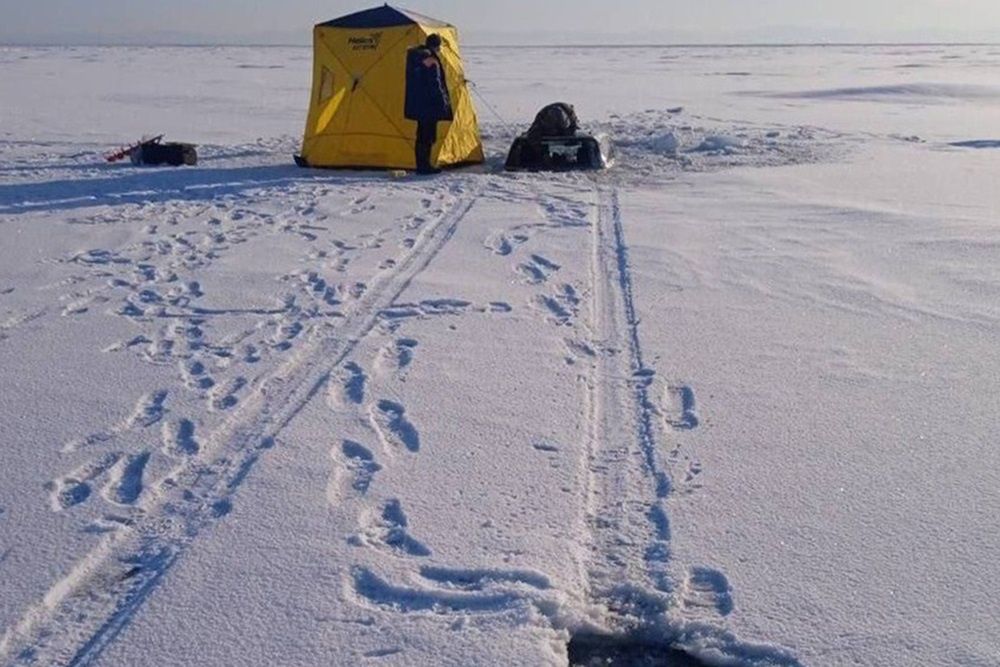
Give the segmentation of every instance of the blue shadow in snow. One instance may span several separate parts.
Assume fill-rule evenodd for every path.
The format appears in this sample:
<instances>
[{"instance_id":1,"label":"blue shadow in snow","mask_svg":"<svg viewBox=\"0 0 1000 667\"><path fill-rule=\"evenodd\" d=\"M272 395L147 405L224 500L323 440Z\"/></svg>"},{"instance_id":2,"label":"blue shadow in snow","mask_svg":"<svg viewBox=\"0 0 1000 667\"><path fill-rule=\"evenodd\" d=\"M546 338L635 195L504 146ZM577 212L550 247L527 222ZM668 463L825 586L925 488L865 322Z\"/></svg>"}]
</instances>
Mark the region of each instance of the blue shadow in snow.
<instances>
[{"instance_id":1,"label":"blue shadow in snow","mask_svg":"<svg viewBox=\"0 0 1000 667\"><path fill-rule=\"evenodd\" d=\"M948 145L956 147L964 148L983 149L1000 148L1000 140L970 140L966 141L953 142Z\"/></svg>"},{"instance_id":2,"label":"blue shadow in snow","mask_svg":"<svg viewBox=\"0 0 1000 667\"><path fill-rule=\"evenodd\" d=\"M238 195L250 190L319 181L333 183L386 180L385 172L339 172L305 169L290 164L280 165L221 168L188 167L184 168L127 168L124 173L93 178L59 180L34 183L0 185L0 215L63 211L89 207L169 201L209 201L223 196Z\"/></svg>"},{"instance_id":3,"label":"blue shadow in snow","mask_svg":"<svg viewBox=\"0 0 1000 667\"><path fill-rule=\"evenodd\" d=\"M78 171L84 171L104 173L119 172L130 167L130 161L127 159L117 164L106 162L100 154L95 152L84 152L61 157L65 160L72 160L76 158L93 160L89 162L74 161L58 163L23 163L10 166L0 166L0 173L35 172L45 170ZM271 153L258 150L245 150L237 152L220 155L199 156L198 163L202 165L217 161L230 159L256 157L261 158ZM9 144L18 142L4 142Z\"/></svg>"}]
</instances>

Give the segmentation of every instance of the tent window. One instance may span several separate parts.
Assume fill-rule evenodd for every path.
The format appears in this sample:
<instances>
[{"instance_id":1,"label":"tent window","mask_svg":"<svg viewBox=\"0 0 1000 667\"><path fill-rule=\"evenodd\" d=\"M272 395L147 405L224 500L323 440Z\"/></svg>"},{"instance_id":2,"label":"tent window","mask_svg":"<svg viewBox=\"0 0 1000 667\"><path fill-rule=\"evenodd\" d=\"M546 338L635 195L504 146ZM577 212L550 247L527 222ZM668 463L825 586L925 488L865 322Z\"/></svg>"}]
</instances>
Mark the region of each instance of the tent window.
<instances>
[{"instance_id":1,"label":"tent window","mask_svg":"<svg viewBox=\"0 0 1000 667\"><path fill-rule=\"evenodd\" d=\"M321 104L333 97L334 87L333 73L327 68L323 66L321 73L321 78L318 93L318 102Z\"/></svg>"}]
</instances>

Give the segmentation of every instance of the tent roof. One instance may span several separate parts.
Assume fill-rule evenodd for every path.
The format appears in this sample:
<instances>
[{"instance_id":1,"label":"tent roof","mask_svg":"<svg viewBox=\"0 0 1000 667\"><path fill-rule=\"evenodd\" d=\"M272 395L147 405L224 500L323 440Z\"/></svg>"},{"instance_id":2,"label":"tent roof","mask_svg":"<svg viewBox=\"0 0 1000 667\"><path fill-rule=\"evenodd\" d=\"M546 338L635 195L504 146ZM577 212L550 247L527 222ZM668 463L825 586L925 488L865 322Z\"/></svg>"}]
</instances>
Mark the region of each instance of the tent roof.
<instances>
[{"instance_id":1,"label":"tent roof","mask_svg":"<svg viewBox=\"0 0 1000 667\"><path fill-rule=\"evenodd\" d=\"M425 16L409 10L393 7L386 5L358 12L318 24L322 27L347 28L382 28L417 24L431 27L448 28L450 24Z\"/></svg>"}]
</instances>

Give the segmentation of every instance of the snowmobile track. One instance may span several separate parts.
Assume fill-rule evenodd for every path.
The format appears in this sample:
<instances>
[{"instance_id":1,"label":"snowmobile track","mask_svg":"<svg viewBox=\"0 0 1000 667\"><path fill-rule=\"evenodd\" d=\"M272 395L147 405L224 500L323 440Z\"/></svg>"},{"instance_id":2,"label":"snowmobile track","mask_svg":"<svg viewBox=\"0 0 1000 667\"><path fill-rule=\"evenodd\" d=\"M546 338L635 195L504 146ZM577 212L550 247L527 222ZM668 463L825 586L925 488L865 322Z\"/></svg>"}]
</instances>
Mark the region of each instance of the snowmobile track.
<instances>
[{"instance_id":1,"label":"snowmobile track","mask_svg":"<svg viewBox=\"0 0 1000 667\"><path fill-rule=\"evenodd\" d=\"M129 525L107 535L92 551L83 557L65 578L55 584L38 604L0 638L0 665L90 665L127 625L170 568L206 527L232 510L232 496L267 449L274 447L281 431L318 394L363 339L375 328L384 310L390 307L415 277L431 263L452 236L477 199L480 187L475 181L463 180L452 186L453 202L439 217L424 226L412 245L391 270L381 274L334 328L315 333L281 368L255 384L250 395L231 408L228 419L213 433L200 437L198 453L184 458L137 503Z\"/></svg>"}]
</instances>

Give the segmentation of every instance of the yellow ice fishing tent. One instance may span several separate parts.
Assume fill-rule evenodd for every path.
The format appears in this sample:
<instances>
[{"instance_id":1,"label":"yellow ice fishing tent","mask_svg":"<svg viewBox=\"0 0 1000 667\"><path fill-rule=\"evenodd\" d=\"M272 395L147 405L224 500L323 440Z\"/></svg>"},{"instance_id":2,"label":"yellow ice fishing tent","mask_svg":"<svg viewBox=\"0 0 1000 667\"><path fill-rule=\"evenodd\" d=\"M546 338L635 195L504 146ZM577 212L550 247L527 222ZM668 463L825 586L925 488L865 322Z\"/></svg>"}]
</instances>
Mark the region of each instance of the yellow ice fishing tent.
<instances>
[{"instance_id":1,"label":"yellow ice fishing tent","mask_svg":"<svg viewBox=\"0 0 1000 667\"><path fill-rule=\"evenodd\" d=\"M476 115L465 78L454 26L405 10L386 5L316 25L314 29L314 68L311 100L299 164L314 167L392 168L411 169L415 167L414 146L417 123L404 117L407 54L409 49L423 44L429 34L436 33L443 39L440 55L455 120L438 124L438 139L433 148L432 159L438 166L483 162L484 157Z\"/></svg>"}]
</instances>

